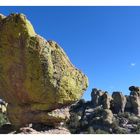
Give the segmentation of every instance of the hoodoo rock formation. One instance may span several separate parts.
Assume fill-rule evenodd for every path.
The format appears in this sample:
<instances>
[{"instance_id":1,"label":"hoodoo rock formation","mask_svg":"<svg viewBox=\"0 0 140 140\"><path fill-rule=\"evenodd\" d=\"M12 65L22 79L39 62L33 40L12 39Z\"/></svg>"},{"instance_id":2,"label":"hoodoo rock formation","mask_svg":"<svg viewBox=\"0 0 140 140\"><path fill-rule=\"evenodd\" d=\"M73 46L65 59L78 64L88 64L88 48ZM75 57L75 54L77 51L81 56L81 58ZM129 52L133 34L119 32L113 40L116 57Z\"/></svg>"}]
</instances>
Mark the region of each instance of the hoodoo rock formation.
<instances>
[{"instance_id":1,"label":"hoodoo rock formation","mask_svg":"<svg viewBox=\"0 0 140 140\"><path fill-rule=\"evenodd\" d=\"M8 103L8 117L11 123L16 126L22 126L29 123L37 123L37 122L49 124L58 123L66 119L69 115L68 110L66 106L71 104L79 100L88 86L88 79L83 73L73 66L69 59L63 50L56 42L52 41L47 41L43 38L36 34L32 25L23 14L12 14L6 17L0 14L0 98L1 98Z\"/></svg>"},{"instance_id":2,"label":"hoodoo rock formation","mask_svg":"<svg viewBox=\"0 0 140 140\"><path fill-rule=\"evenodd\" d=\"M116 134L140 133L140 88L138 87L132 86L129 88L130 92L130 96L124 96L122 92L113 92L111 97L108 93L98 89L94 88L91 93L91 101L84 102L86 101L81 100L76 104L72 106L71 105L70 114L70 119L68 122L68 126L71 133L82 134L90 134L111 133L109 134L118 133Z\"/></svg>"},{"instance_id":3,"label":"hoodoo rock formation","mask_svg":"<svg viewBox=\"0 0 140 140\"><path fill-rule=\"evenodd\" d=\"M113 109L115 110L113 110L115 113L124 112L126 103L126 97L120 92L113 92L112 96L113 100Z\"/></svg>"},{"instance_id":4,"label":"hoodoo rock formation","mask_svg":"<svg viewBox=\"0 0 140 140\"><path fill-rule=\"evenodd\" d=\"M139 116L140 116L140 88L138 87L132 86L128 89L131 91L130 94L130 100L132 108L132 111Z\"/></svg>"}]
</instances>

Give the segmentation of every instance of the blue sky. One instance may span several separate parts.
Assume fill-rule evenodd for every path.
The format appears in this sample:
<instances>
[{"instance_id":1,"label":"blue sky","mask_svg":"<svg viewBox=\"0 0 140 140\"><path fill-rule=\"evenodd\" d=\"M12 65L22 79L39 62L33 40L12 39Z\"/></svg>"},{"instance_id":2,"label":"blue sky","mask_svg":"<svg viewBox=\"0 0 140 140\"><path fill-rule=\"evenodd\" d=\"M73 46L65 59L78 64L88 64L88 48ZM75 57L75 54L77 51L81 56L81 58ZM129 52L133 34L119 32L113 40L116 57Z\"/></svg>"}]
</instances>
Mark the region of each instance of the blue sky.
<instances>
[{"instance_id":1,"label":"blue sky","mask_svg":"<svg viewBox=\"0 0 140 140\"><path fill-rule=\"evenodd\" d=\"M81 70L88 76L89 80L89 86L83 97L87 100L90 100L90 95L92 88L97 88L108 91L110 93L113 91L121 91L125 94L129 94L128 87L132 85L140 86L140 7L0 7L0 13L7 15L11 13L24 13L34 26L36 32L48 40L55 40L65 51L74 65Z\"/></svg>"}]
</instances>

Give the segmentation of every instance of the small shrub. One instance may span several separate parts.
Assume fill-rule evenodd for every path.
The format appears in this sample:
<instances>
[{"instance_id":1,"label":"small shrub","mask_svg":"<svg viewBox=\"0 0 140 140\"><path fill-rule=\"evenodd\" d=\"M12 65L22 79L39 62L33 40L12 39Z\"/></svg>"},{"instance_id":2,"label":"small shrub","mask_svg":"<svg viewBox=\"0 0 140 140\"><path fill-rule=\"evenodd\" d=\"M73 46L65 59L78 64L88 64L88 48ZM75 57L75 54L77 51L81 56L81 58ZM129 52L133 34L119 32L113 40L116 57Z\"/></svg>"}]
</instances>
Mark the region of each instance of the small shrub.
<instances>
[{"instance_id":1,"label":"small shrub","mask_svg":"<svg viewBox=\"0 0 140 140\"><path fill-rule=\"evenodd\" d=\"M136 134L140 134L140 124L138 124L135 132L133 133Z\"/></svg>"},{"instance_id":2,"label":"small shrub","mask_svg":"<svg viewBox=\"0 0 140 140\"><path fill-rule=\"evenodd\" d=\"M129 123L137 124L140 123L140 119L139 118L135 116L131 116L130 118L129 116Z\"/></svg>"},{"instance_id":3,"label":"small shrub","mask_svg":"<svg viewBox=\"0 0 140 140\"><path fill-rule=\"evenodd\" d=\"M123 116L128 119L129 119L130 115L131 116L129 112L124 112L124 115Z\"/></svg>"},{"instance_id":4,"label":"small shrub","mask_svg":"<svg viewBox=\"0 0 140 140\"><path fill-rule=\"evenodd\" d=\"M96 130L95 134L110 134L108 132L100 129Z\"/></svg>"},{"instance_id":5,"label":"small shrub","mask_svg":"<svg viewBox=\"0 0 140 140\"><path fill-rule=\"evenodd\" d=\"M116 132L114 133L119 134L128 134L128 131L126 129L119 127L117 127L116 130Z\"/></svg>"},{"instance_id":6,"label":"small shrub","mask_svg":"<svg viewBox=\"0 0 140 140\"><path fill-rule=\"evenodd\" d=\"M95 132L93 128L94 127L89 127L88 130L88 134L95 134Z\"/></svg>"},{"instance_id":7,"label":"small shrub","mask_svg":"<svg viewBox=\"0 0 140 140\"><path fill-rule=\"evenodd\" d=\"M8 122L8 120L6 116L7 115L5 115L1 113L0 114L0 127Z\"/></svg>"}]
</instances>

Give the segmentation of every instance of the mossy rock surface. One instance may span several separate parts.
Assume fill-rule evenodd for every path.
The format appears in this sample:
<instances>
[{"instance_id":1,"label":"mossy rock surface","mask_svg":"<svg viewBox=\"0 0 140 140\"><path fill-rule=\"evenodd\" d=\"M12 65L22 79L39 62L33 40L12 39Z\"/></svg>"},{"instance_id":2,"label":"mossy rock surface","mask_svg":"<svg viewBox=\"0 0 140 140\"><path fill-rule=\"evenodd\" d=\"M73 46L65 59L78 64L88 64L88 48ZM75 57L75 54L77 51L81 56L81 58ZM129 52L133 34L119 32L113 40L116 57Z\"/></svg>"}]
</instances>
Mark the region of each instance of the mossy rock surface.
<instances>
[{"instance_id":1,"label":"mossy rock surface","mask_svg":"<svg viewBox=\"0 0 140 140\"><path fill-rule=\"evenodd\" d=\"M49 111L55 109L60 108L64 106L69 105L80 99L86 89L88 85L88 79L83 73L73 66L69 59L61 47L54 41L47 41L43 38L36 34L32 25L23 14L12 14L6 17L1 15L0 24L0 98L4 99L7 102L13 107L13 106L17 107L12 111L10 110L8 114L9 116L9 120L14 124L20 123L20 117L18 117L18 122L14 121L19 112L25 112L21 109L25 109L25 106L30 109L27 110L27 118L23 121L28 122L32 122L32 119L28 118L28 114L32 113L36 113L42 111ZM20 106L19 108L16 106Z\"/></svg>"}]
</instances>

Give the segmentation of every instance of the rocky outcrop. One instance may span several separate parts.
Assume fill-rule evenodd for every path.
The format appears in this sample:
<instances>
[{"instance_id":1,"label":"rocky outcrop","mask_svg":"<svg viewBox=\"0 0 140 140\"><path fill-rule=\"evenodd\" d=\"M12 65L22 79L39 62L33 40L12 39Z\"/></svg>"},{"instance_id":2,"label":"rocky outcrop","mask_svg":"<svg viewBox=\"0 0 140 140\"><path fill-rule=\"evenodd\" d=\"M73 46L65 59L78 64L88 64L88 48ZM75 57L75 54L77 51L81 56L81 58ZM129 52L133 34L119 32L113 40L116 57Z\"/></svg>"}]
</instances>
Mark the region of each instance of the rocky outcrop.
<instances>
[{"instance_id":1,"label":"rocky outcrop","mask_svg":"<svg viewBox=\"0 0 140 140\"><path fill-rule=\"evenodd\" d=\"M120 92L113 92L112 96L113 100L113 107L112 107L114 112L116 113L123 112L124 112L125 107L126 103L126 97Z\"/></svg>"},{"instance_id":2,"label":"rocky outcrop","mask_svg":"<svg viewBox=\"0 0 140 140\"><path fill-rule=\"evenodd\" d=\"M91 100L92 102L94 107L100 106L102 103L102 98L103 92L102 91L95 88L94 88L91 93Z\"/></svg>"},{"instance_id":3,"label":"rocky outcrop","mask_svg":"<svg viewBox=\"0 0 140 140\"><path fill-rule=\"evenodd\" d=\"M66 119L68 115L64 116L61 112L55 110L60 109L75 102L79 100L88 86L88 82L87 78L83 73L73 66L69 59L63 50L56 42L52 41L47 41L43 38L36 34L32 25L23 14L12 14L6 17L0 14L0 97L5 100L8 104L8 117L11 123L17 126L22 126L28 123L37 122L48 123L52 122L57 123L61 121Z\"/></svg>"},{"instance_id":4,"label":"rocky outcrop","mask_svg":"<svg viewBox=\"0 0 140 140\"><path fill-rule=\"evenodd\" d=\"M81 100L77 103L75 105L71 106L70 113L70 118L67 125L71 133L77 134L81 133L82 134L95 134L108 133L112 134L115 133L119 134L140 133L140 126L139 107L139 103L140 99L139 98L140 92L139 88L133 86L129 88L131 92L130 91L130 96L124 96L123 93L119 92L113 92L112 97L106 92L94 88L92 91L91 96L91 101L84 102L86 101Z\"/></svg>"},{"instance_id":5,"label":"rocky outcrop","mask_svg":"<svg viewBox=\"0 0 140 140\"><path fill-rule=\"evenodd\" d=\"M41 124L29 124L28 126L22 127L17 130L15 130L11 124L6 124L1 127L0 128L0 134L70 134L70 131L66 128L62 126L56 127L54 127L43 124L39 123Z\"/></svg>"},{"instance_id":6,"label":"rocky outcrop","mask_svg":"<svg viewBox=\"0 0 140 140\"><path fill-rule=\"evenodd\" d=\"M104 109L110 109L110 103L112 99L112 98L105 90L105 92L101 90L94 88L91 93L91 101L93 105L93 107L97 107L102 105Z\"/></svg>"},{"instance_id":7,"label":"rocky outcrop","mask_svg":"<svg viewBox=\"0 0 140 140\"><path fill-rule=\"evenodd\" d=\"M138 87L132 86L128 89L131 91L130 94L130 100L132 108L132 110L136 115L140 116L140 88Z\"/></svg>"},{"instance_id":8,"label":"rocky outcrop","mask_svg":"<svg viewBox=\"0 0 140 140\"><path fill-rule=\"evenodd\" d=\"M93 107L93 103L88 101L88 102L83 103L82 104L80 100L79 102L71 107L70 114L70 119L67 124L70 131L75 134L75 133L77 134L82 133L80 134L87 133L92 133L91 131L94 129L101 129L103 128L107 130L109 129L110 125L112 125L114 117L112 111L108 109L103 109L103 106Z\"/></svg>"},{"instance_id":9,"label":"rocky outcrop","mask_svg":"<svg viewBox=\"0 0 140 140\"><path fill-rule=\"evenodd\" d=\"M111 105L112 97L107 93L109 92L104 92L104 94L102 96L102 105L104 109L110 109Z\"/></svg>"}]
</instances>

